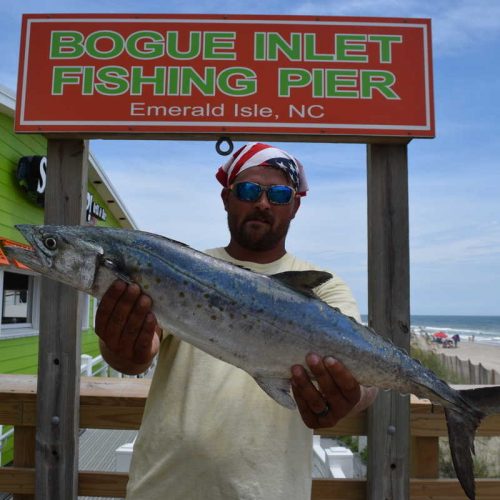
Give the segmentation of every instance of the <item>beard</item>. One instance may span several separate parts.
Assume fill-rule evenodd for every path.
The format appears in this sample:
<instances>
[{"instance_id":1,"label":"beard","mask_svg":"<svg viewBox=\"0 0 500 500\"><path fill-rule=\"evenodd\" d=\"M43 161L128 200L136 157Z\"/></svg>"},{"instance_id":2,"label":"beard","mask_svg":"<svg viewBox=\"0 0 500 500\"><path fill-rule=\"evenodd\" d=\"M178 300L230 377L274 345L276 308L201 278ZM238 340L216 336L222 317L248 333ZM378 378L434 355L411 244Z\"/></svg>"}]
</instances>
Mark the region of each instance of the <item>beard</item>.
<instances>
[{"instance_id":1,"label":"beard","mask_svg":"<svg viewBox=\"0 0 500 500\"><path fill-rule=\"evenodd\" d=\"M271 250L277 246L286 236L288 232L290 224L289 220L274 227L274 218L266 213L253 213L240 223L233 217L228 214L228 226L232 239L244 248L255 251L264 251ZM267 230L261 227L257 229L252 226L252 221L256 221L267 224Z\"/></svg>"}]
</instances>

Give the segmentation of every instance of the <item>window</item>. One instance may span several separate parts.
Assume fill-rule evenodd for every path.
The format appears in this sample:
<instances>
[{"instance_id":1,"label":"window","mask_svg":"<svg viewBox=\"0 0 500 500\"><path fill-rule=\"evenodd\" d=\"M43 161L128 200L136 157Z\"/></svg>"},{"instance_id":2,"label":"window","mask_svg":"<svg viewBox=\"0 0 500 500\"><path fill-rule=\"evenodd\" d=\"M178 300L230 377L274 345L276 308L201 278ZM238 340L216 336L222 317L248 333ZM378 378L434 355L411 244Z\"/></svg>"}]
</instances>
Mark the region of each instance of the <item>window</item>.
<instances>
[{"instance_id":1,"label":"window","mask_svg":"<svg viewBox=\"0 0 500 500\"><path fill-rule=\"evenodd\" d=\"M0 270L0 308L1 314L0 333L0 337L22 335L38 333L39 291L39 286L40 278L23 271Z\"/></svg>"},{"instance_id":2,"label":"window","mask_svg":"<svg viewBox=\"0 0 500 500\"><path fill-rule=\"evenodd\" d=\"M1 314L0 331L0 339L25 336L37 335L39 331L40 301L41 277L26 271L11 267L0 268L0 310ZM82 329L93 327L95 318L95 309L89 307L93 302L88 295L84 294L82 312Z\"/></svg>"},{"instance_id":3,"label":"window","mask_svg":"<svg viewBox=\"0 0 500 500\"><path fill-rule=\"evenodd\" d=\"M30 314L28 307L28 294L30 290L29 284L30 280L30 276L9 272L4 272L2 311L2 324L7 324L28 323Z\"/></svg>"}]
</instances>

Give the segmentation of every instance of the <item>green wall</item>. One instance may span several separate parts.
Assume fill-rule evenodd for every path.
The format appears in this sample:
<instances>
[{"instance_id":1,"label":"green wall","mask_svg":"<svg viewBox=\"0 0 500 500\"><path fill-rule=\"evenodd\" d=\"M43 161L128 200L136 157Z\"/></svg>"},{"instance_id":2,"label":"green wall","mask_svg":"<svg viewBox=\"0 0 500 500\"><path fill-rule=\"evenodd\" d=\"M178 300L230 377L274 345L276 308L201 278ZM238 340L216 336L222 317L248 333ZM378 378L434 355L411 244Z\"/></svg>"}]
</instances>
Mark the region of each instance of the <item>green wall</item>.
<instances>
[{"instance_id":1,"label":"green wall","mask_svg":"<svg viewBox=\"0 0 500 500\"><path fill-rule=\"evenodd\" d=\"M13 133L13 118L0 113L0 237L23 243L24 239L14 226L19 223L42 224L44 215L43 208L38 207L34 202L30 201L18 184L15 175L18 161L21 156L46 155L47 149L47 141L43 136L34 134L21 135ZM38 336L31 336L9 339L0 339L0 373L8 374L36 374L38 362ZM92 328L82 332L82 339L81 352L95 357L99 354L98 338ZM12 460L12 450L13 440L9 438L2 453L2 466ZM98 220L98 225L116 227L120 227L120 223L107 209L107 220L103 222ZM108 205L97 192L92 184L87 187L96 202L106 209ZM88 320L92 325L92 313L95 302L92 297ZM4 426L4 432L9 428Z\"/></svg>"},{"instance_id":2,"label":"green wall","mask_svg":"<svg viewBox=\"0 0 500 500\"><path fill-rule=\"evenodd\" d=\"M22 135L13 133L13 119L0 113L0 236L9 239L20 242L24 242L23 238L15 228L14 224L24 223L39 224L43 223L43 209L29 201L18 184L15 175L18 159L23 156L46 155L47 143L44 137L37 135Z\"/></svg>"},{"instance_id":3,"label":"green wall","mask_svg":"<svg viewBox=\"0 0 500 500\"><path fill-rule=\"evenodd\" d=\"M20 234L13 225L21 223L42 224L44 215L43 208L39 207L26 196L17 182L15 175L18 159L23 156L40 155L46 155L47 141L43 136L35 134L14 134L13 129L13 118L0 113L0 236L9 239L20 242L25 242ZM26 337L15 339L0 339L0 373L22 373L29 374L36 373L38 337ZM99 353L97 339L92 330L84 333L82 341L82 354L87 354L95 356ZM98 221L99 226L120 227L120 221L107 210L107 221ZM90 184L88 189L96 202L106 209L108 208L106 202L97 192L94 186ZM92 312L94 302L91 298L90 324L92 324Z\"/></svg>"},{"instance_id":4,"label":"green wall","mask_svg":"<svg viewBox=\"0 0 500 500\"><path fill-rule=\"evenodd\" d=\"M23 337L8 339L0 340L0 373L7 374L36 374L38 361L38 336L32 336L28 337ZM82 332L82 342L81 346L82 354L87 354L96 357L99 353L98 339L92 328Z\"/></svg>"}]
</instances>

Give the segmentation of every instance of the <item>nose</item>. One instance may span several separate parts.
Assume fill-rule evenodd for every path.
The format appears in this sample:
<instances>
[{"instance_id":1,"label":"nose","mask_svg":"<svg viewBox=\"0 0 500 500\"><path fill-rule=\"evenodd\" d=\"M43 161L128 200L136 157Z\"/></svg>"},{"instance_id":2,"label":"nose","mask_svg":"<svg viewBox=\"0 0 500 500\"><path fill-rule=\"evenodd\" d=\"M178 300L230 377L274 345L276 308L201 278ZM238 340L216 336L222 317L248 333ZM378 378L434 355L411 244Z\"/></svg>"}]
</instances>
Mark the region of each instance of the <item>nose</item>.
<instances>
[{"instance_id":1,"label":"nose","mask_svg":"<svg viewBox=\"0 0 500 500\"><path fill-rule=\"evenodd\" d=\"M263 210L265 209L268 210L271 208L271 203L270 203L268 198L267 191L263 191L261 195L257 201L255 203L256 206Z\"/></svg>"}]
</instances>

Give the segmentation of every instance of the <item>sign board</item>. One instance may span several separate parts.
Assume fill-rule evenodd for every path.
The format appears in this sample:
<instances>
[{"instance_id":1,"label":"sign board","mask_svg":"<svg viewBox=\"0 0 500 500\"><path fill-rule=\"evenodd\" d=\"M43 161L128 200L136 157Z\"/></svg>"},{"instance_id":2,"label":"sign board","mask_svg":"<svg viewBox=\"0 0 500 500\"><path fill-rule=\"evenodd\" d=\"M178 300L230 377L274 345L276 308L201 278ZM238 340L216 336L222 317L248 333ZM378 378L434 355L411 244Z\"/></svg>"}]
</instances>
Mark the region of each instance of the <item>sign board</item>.
<instances>
[{"instance_id":1,"label":"sign board","mask_svg":"<svg viewBox=\"0 0 500 500\"><path fill-rule=\"evenodd\" d=\"M45 207L45 192L47 180L47 157L43 156L24 156L19 159L16 171L16 177L20 186L31 200L41 207ZM97 203L91 193L87 191L86 222L95 224L97 219L105 221L107 218L107 214L104 208Z\"/></svg>"},{"instance_id":2,"label":"sign board","mask_svg":"<svg viewBox=\"0 0 500 500\"><path fill-rule=\"evenodd\" d=\"M356 136L434 137L430 19L420 19L218 15L90 15L80 14L30 15L23 16L16 122L16 132L79 132L102 137L108 133L181 133L202 135L267 134L302 136Z\"/></svg>"}]
</instances>

